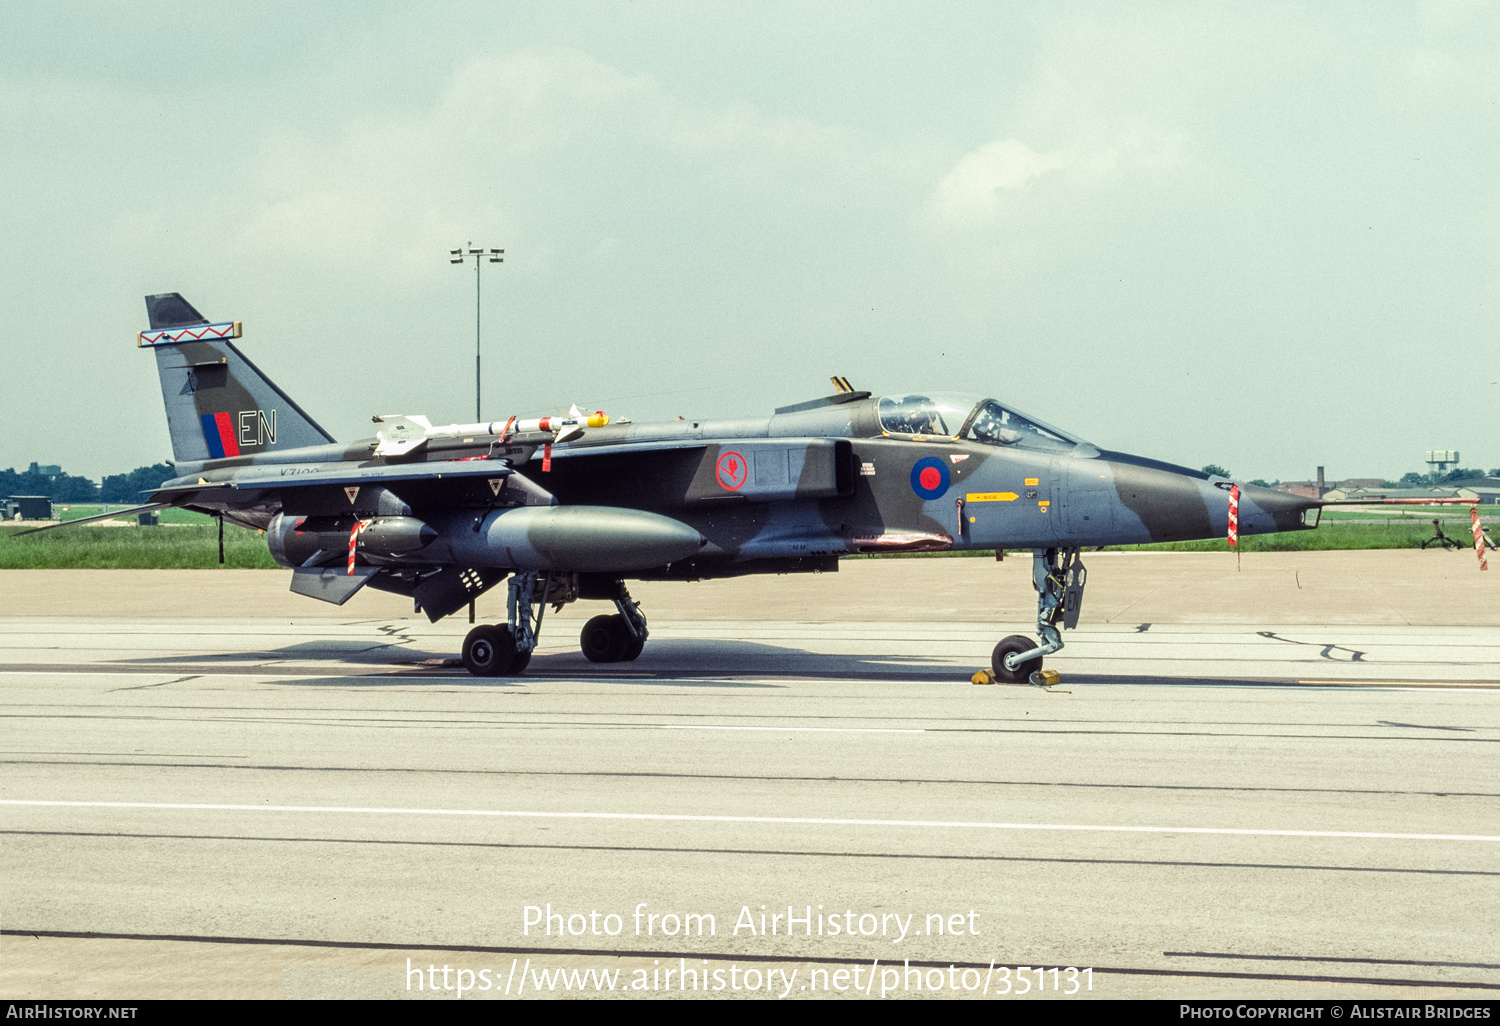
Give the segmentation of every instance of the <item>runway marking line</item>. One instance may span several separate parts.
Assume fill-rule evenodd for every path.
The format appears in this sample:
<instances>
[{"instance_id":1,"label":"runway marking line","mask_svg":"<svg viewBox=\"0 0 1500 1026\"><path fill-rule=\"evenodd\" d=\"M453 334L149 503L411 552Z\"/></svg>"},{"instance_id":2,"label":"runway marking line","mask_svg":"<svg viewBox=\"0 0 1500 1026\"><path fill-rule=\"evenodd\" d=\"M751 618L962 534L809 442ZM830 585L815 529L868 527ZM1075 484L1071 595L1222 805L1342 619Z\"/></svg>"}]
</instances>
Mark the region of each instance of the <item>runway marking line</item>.
<instances>
[{"instance_id":1,"label":"runway marking line","mask_svg":"<svg viewBox=\"0 0 1500 1026\"><path fill-rule=\"evenodd\" d=\"M1371 680L1298 680L1297 684L1314 685L1349 685L1372 686L1421 687L1478 687L1493 688L1500 687L1495 681L1465 681L1461 682L1409 680L1401 681Z\"/></svg>"},{"instance_id":2,"label":"runway marking line","mask_svg":"<svg viewBox=\"0 0 1500 1026\"><path fill-rule=\"evenodd\" d=\"M29 929L0 929L0 935L75 940L127 940L211 944L397 951L435 951L558 957L645 958L667 959L686 958L720 961L746 961L744 954L696 951L524 947L427 943L404 944L393 942L320 939L168 934L141 934ZM1500 983L1480 981L1425 980L1181 969L1169 967L1149 968L1094 966L1094 973L1142 976L1360 984L1387 986L1500 990ZM761 962L848 965L863 965L864 958L812 955L792 955L768 953L756 957ZM994 967L981 962L952 962L904 960L908 966L983 970Z\"/></svg>"},{"instance_id":3,"label":"runway marking line","mask_svg":"<svg viewBox=\"0 0 1500 1026\"><path fill-rule=\"evenodd\" d=\"M822 727L789 727L746 725L706 725L684 724L657 724L657 729L678 730L770 731L775 732L838 732L914 734L927 732L925 728L844 728Z\"/></svg>"},{"instance_id":4,"label":"runway marking line","mask_svg":"<svg viewBox=\"0 0 1500 1026\"><path fill-rule=\"evenodd\" d=\"M1359 831L1329 831L1161 826L1005 823L974 821L945 821L643 813L585 812L557 812L522 810L484 810L359 807L285 806L203 803L116 802L0 799L1 806L269 812L518 818L775 824L795 825L861 826L1124 833L1178 833L1212 835L1451 841L1500 843L1500 836Z\"/></svg>"}]
</instances>

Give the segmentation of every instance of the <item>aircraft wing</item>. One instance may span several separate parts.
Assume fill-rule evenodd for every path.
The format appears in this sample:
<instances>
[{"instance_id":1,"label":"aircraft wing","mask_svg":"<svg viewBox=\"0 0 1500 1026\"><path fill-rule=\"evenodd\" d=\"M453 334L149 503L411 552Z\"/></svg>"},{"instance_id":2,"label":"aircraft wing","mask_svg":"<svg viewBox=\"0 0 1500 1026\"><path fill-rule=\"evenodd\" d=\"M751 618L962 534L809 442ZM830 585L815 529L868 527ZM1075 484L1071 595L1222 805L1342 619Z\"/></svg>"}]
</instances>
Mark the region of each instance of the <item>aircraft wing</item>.
<instances>
[{"instance_id":1,"label":"aircraft wing","mask_svg":"<svg viewBox=\"0 0 1500 1026\"><path fill-rule=\"evenodd\" d=\"M491 478L508 476L514 472L507 461L479 459L360 466L343 463L296 464L273 464L236 468L227 477L211 480L201 477L193 481L180 480L156 489L154 495L168 495L202 491L213 488L260 491L311 486L385 484L406 481L429 481L447 478Z\"/></svg>"}]
</instances>

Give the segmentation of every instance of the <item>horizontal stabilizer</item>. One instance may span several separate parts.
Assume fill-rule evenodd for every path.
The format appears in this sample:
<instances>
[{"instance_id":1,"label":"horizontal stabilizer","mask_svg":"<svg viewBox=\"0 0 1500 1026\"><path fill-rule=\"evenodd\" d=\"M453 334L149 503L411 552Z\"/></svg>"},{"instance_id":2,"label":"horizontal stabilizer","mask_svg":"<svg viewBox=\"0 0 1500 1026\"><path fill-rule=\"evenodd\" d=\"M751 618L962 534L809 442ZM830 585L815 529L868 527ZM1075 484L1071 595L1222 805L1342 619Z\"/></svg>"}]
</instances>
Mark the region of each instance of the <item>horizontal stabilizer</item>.
<instances>
[{"instance_id":1,"label":"horizontal stabilizer","mask_svg":"<svg viewBox=\"0 0 1500 1026\"><path fill-rule=\"evenodd\" d=\"M341 606L367 583L374 574L380 572L380 567L356 566L351 574L343 568L330 568L307 567L294 569L290 588L292 592Z\"/></svg>"},{"instance_id":2,"label":"horizontal stabilizer","mask_svg":"<svg viewBox=\"0 0 1500 1026\"><path fill-rule=\"evenodd\" d=\"M119 518L123 518L142 513L150 512L169 507L172 503L154 503L122 509L111 512L54 523L18 532L13 536L18 536L96 521Z\"/></svg>"}]
</instances>

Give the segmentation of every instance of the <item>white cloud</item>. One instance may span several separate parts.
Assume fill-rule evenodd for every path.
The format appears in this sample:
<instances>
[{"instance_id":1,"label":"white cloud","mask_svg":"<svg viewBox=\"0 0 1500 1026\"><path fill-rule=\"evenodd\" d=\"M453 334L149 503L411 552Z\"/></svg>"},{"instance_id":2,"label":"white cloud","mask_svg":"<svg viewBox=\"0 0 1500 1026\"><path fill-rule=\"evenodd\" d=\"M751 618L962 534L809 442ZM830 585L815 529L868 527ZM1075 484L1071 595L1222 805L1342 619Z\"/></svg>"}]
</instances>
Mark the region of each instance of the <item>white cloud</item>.
<instances>
[{"instance_id":1,"label":"white cloud","mask_svg":"<svg viewBox=\"0 0 1500 1026\"><path fill-rule=\"evenodd\" d=\"M351 125L333 139L301 134L283 136L264 145L256 210L241 235L248 248L285 258L292 252L313 264L336 263L340 254L367 254L400 273L429 261L431 252L478 225L509 233L522 221L566 223L588 215L587 207L607 218L630 215L646 201L708 190L717 196L720 207L811 205L835 197L851 175L863 174L870 162L850 133L803 118L767 116L746 103L716 108L680 100L648 75L628 74L575 50L558 50L475 61L458 70L432 106ZM600 235L590 230L591 239L578 238L579 257L588 256Z\"/></svg>"},{"instance_id":2,"label":"white cloud","mask_svg":"<svg viewBox=\"0 0 1500 1026\"><path fill-rule=\"evenodd\" d=\"M952 225L961 225L986 220L995 213L999 192L1014 192L1023 188L1035 178L1066 166L1058 153L1040 154L1016 139L1003 139L991 143L963 157L939 183L930 200L931 211L940 221Z\"/></svg>"},{"instance_id":3,"label":"white cloud","mask_svg":"<svg viewBox=\"0 0 1500 1026\"><path fill-rule=\"evenodd\" d=\"M727 62L716 29L682 17L649 48L636 45L635 5L601 12L596 36L565 25L517 34L508 8L503 30L455 29L461 40L417 39L412 15L339 57L301 44L210 86L137 72L98 76L95 61L40 59L0 72L0 219L7 227L0 265L29 286L7 312L0 340L31 353L0 386L0 414L18 458L72 459L19 413L40 399L102 407L155 388L148 362L100 343L97 372L73 373L71 335L127 339L138 327L141 293L181 288L208 313L250 321L270 371L295 343L306 358L280 364L286 385L351 432L387 400L453 419L468 415L474 271L449 267L445 250L468 239L509 249L503 269L484 269L486 357L486 396L497 405L728 382L737 410L784 402L790 368L867 366L870 378L960 388L1004 338L1061 342L1079 387L1059 421L1122 447L1173 457L1160 440L1189 437L1205 458L1242 468L1238 450L1282 453L1263 472L1288 476L1287 465L1401 460L1424 430L1453 438L1498 437L1493 414L1468 413L1450 425L1343 422L1286 419L1275 438L1232 434L1224 418L1121 406L1120 396L1154 389L1192 354L1242 352L1236 387L1279 396L1287 409L1314 410L1322 400L1283 374L1288 353L1312 367L1308 374L1376 394L1396 388L1417 411L1442 402L1398 375L1412 339L1438 338L1463 358L1483 360L1497 298L1494 155L1500 148L1500 10L1463 0L1354 8L1293 2L1240 7L1175 2L1155 5L1074 4L978 17L963 33L986 44L958 54L943 19L911 19L911 30L875 43L868 60L841 61L852 35L736 36ZM121 427L140 463L160 456L159 418L146 415ZM339 355L351 339L371 362L346 389L351 364ZM116 472L125 455L78 452L94 472ZM120 48L97 28L86 33L101 54ZM87 264L70 256L80 238L99 248Z\"/></svg>"},{"instance_id":4,"label":"white cloud","mask_svg":"<svg viewBox=\"0 0 1500 1026\"><path fill-rule=\"evenodd\" d=\"M1044 180L1055 179L1072 189L1097 186L1127 174L1166 171L1181 163L1184 144L1181 135L1135 127L1116 131L1112 138L1093 140L1066 148L1039 152L1015 138L996 140L962 157L938 183L926 203L930 219L945 227L973 227L993 221L1003 212L1006 198L1021 196L1040 187Z\"/></svg>"}]
</instances>

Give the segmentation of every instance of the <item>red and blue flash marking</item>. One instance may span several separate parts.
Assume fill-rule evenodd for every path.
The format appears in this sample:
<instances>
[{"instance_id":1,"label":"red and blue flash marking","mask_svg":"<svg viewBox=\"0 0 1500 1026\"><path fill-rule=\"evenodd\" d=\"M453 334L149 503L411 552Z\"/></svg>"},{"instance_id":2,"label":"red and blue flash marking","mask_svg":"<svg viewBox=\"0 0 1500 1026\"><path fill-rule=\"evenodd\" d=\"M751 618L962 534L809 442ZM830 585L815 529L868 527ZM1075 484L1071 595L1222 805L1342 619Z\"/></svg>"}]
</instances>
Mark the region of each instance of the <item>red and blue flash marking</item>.
<instances>
[{"instance_id":1,"label":"red and blue flash marking","mask_svg":"<svg viewBox=\"0 0 1500 1026\"><path fill-rule=\"evenodd\" d=\"M231 416L227 411L209 414L201 414L200 419L211 459L217 459L240 456L240 451L234 431Z\"/></svg>"}]
</instances>

